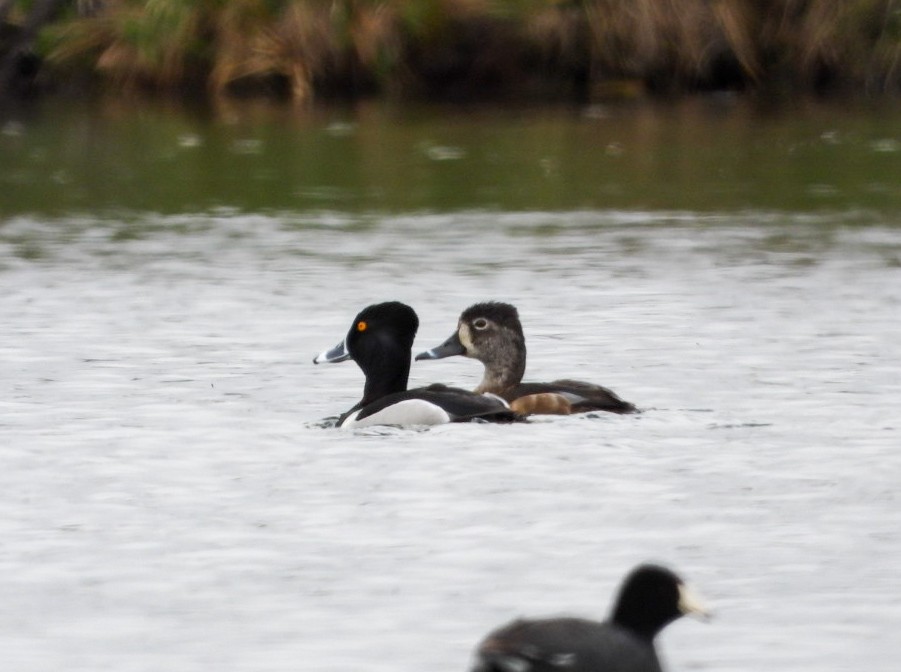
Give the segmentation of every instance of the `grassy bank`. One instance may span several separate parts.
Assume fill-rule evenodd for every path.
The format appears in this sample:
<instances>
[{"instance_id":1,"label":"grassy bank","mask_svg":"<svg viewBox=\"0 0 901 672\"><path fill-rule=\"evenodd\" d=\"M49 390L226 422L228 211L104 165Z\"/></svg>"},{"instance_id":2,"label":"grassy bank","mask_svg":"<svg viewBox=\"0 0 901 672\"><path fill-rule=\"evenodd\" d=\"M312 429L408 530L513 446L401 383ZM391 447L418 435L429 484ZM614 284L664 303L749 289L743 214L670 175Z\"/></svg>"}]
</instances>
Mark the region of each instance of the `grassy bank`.
<instances>
[{"instance_id":1,"label":"grassy bank","mask_svg":"<svg viewBox=\"0 0 901 672\"><path fill-rule=\"evenodd\" d=\"M898 93L901 89L901 0L147 0L87 0L42 4L60 6L30 41L20 39L29 18L42 2L0 0L0 20L4 25L0 54L33 52L43 60L37 83L96 82L119 88L203 92L213 96L258 94L284 96L303 103L318 95L402 94L447 98L522 97L590 99L601 96L727 89L790 92L829 92Z\"/></svg>"}]
</instances>

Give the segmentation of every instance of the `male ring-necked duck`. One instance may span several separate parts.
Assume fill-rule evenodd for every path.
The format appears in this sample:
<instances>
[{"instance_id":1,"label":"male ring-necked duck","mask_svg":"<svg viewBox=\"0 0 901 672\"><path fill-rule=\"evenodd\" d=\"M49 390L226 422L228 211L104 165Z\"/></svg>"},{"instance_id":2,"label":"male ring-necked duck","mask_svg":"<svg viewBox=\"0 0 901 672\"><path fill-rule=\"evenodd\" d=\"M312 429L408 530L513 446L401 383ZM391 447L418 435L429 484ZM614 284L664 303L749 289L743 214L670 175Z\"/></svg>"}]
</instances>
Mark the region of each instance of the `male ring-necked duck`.
<instances>
[{"instance_id":1,"label":"male ring-necked duck","mask_svg":"<svg viewBox=\"0 0 901 672\"><path fill-rule=\"evenodd\" d=\"M489 634L477 649L474 672L661 672L661 667L654 644L654 638L665 626L683 615L694 615L705 619L709 615L678 576L667 568L654 565L641 565L633 570L624 581L609 619L603 622L571 617L562 617L537 620L517 620Z\"/></svg>"},{"instance_id":2,"label":"male ring-necked duck","mask_svg":"<svg viewBox=\"0 0 901 672\"><path fill-rule=\"evenodd\" d=\"M320 354L313 360L315 364L341 362L352 358L366 375L363 398L339 418L338 427L359 427L375 425L429 425L482 419L487 421L508 422L519 418L503 400L493 395L484 395L438 384L407 391L413 341L420 321L413 309L401 302L388 302L369 306L357 315L344 340L333 348Z\"/></svg>"},{"instance_id":3,"label":"male ring-necked duck","mask_svg":"<svg viewBox=\"0 0 901 672\"><path fill-rule=\"evenodd\" d=\"M523 415L538 414L568 414L599 410L622 414L637 412L636 407L605 387L580 381L564 379L546 383L521 383L527 362L525 340L517 309L509 304L498 302L486 302L470 306L460 315L457 331L441 345L417 355L416 360L439 359L455 355L462 355L477 359L483 363L485 370L483 379L476 389L476 393L492 393L504 398L514 410Z\"/></svg>"}]
</instances>

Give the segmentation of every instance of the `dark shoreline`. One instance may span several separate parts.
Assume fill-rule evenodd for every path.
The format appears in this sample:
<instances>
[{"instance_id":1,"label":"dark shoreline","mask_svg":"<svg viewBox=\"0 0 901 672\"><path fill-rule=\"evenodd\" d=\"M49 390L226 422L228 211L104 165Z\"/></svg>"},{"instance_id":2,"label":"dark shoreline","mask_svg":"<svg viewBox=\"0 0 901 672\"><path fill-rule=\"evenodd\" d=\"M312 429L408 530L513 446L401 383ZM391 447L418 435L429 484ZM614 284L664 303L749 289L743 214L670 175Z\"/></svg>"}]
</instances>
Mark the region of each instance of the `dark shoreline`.
<instances>
[{"instance_id":1,"label":"dark shoreline","mask_svg":"<svg viewBox=\"0 0 901 672\"><path fill-rule=\"evenodd\" d=\"M337 0L328 4L304 0L271 3L265 10L242 0L222 5L165 1L156 4L154 13L129 0L71 4L45 0L26 11L23 3L3 3L6 16L0 16L0 72L7 72L4 98L98 91L131 91L152 97L274 99L304 106L315 100L357 100L375 97L408 101L582 104L624 99L665 98L720 92L780 100L800 96L885 98L901 94L901 13L887 0L859 0L847 3L813 0L800 6L787 0L711 3L704 0L543 2L494 3Z\"/></svg>"}]
</instances>

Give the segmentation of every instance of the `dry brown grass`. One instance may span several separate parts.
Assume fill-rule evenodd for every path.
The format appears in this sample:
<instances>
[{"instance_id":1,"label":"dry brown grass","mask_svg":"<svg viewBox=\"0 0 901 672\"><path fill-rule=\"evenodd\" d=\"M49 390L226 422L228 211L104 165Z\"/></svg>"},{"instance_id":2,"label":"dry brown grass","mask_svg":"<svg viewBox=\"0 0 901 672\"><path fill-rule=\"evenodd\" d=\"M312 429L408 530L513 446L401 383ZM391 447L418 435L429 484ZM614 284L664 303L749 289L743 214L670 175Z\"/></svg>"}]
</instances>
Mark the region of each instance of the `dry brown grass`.
<instances>
[{"instance_id":1,"label":"dry brown grass","mask_svg":"<svg viewBox=\"0 0 901 672\"><path fill-rule=\"evenodd\" d=\"M76 19L63 26L56 35L56 45L50 55L51 62L66 64L93 61L95 69L118 85L127 87L146 85L166 87L179 85L188 77L204 16L188 3L149 1L142 6L122 0L110 0L102 13L94 17Z\"/></svg>"},{"instance_id":2,"label":"dry brown grass","mask_svg":"<svg viewBox=\"0 0 901 672\"><path fill-rule=\"evenodd\" d=\"M87 64L119 85L170 88L190 86L200 81L215 95L225 94L247 82L280 81L293 100L306 101L321 87L378 89L438 71L451 52L464 79L471 72L487 72L510 83L535 77L535 59L541 60L548 83L577 72L591 83L622 80L635 81L660 92L724 86L755 89L776 85L805 89L827 86L850 86L872 91L901 90L901 0L228 0L108 0L98 15L73 19L56 30L53 63ZM469 59L474 66L469 69L460 59Z\"/></svg>"},{"instance_id":3,"label":"dry brown grass","mask_svg":"<svg viewBox=\"0 0 901 672\"><path fill-rule=\"evenodd\" d=\"M898 89L901 57L901 3L896 0L629 0L587 0L584 5L592 28L594 57L601 71L611 76L669 80L680 87L717 78L711 68L731 60L740 74L740 84L750 87L777 85L806 89L827 85L863 86L869 90Z\"/></svg>"},{"instance_id":4,"label":"dry brown grass","mask_svg":"<svg viewBox=\"0 0 901 672\"><path fill-rule=\"evenodd\" d=\"M313 7L297 4L290 6L275 21L250 20L237 4L217 16L214 28L215 48L209 80L210 89L217 95L225 94L230 87L243 80L256 79L283 78L288 84L291 97L298 101L306 101L312 97L314 78L338 58L338 48L333 39L327 8Z\"/></svg>"}]
</instances>

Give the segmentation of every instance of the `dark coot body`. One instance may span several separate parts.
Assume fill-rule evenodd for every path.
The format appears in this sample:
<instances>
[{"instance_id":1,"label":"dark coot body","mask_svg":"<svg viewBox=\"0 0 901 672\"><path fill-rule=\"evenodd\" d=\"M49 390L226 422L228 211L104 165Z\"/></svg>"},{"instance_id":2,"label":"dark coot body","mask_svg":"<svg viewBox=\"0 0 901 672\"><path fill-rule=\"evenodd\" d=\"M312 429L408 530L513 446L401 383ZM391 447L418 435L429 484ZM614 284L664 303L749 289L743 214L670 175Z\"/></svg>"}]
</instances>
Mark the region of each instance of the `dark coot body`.
<instances>
[{"instance_id":1,"label":"dark coot body","mask_svg":"<svg viewBox=\"0 0 901 672\"><path fill-rule=\"evenodd\" d=\"M625 579L609 619L603 622L567 617L536 620L517 620L489 634L478 648L473 672L662 672L653 639L664 627L684 614L707 615L679 577L668 569L654 565L641 565L633 570Z\"/></svg>"}]
</instances>

